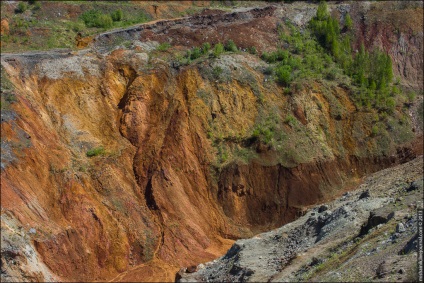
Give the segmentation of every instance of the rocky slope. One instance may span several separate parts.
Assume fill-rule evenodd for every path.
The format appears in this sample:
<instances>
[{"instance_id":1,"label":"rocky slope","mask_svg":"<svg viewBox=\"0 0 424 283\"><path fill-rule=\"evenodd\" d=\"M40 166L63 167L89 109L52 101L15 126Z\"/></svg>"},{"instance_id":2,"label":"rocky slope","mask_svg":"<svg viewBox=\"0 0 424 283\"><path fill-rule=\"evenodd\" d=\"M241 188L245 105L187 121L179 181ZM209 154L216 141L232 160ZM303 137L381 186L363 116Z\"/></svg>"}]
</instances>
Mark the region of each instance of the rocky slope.
<instances>
[{"instance_id":1,"label":"rocky slope","mask_svg":"<svg viewBox=\"0 0 424 283\"><path fill-rule=\"evenodd\" d=\"M301 28L314 13L316 5L295 3L251 9L240 9L230 13L209 10L191 18L151 23L139 27L99 35L88 49L71 52L62 50L19 54L2 54L1 173L2 281L38 281L47 280L70 281L171 281L180 267L201 263L220 256L230 247L233 239L246 238L295 220L307 206L332 199L353 188L363 176L384 168L408 161L422 153L422 123L417 114L422 96L406 106L401 99L393 113L382 117L375 109L363 109L355 105L350 86L337 81L313 79L300 84L290 96L263 71L269 66L256 55L245 52L226 53L216 58L204 57L187 64L180 64L179 56L189 47L208 41L213 44L233 39L242 50L254 45L259 52L274 49L278 40L277 27L289 19ZM422 77L422 34L402 25L396 27L410 36L402 43L411 53L392 56L396 63L403 68L401 83L407 89L422 91L422 86L414 79ZM348 8L366 12L366 5L353 3L332 6L333 12ZM388 49L398 54L398 37L390 33ZM272 134L268 143L255 136L255 130ZM166 51L159 50L160 43L171 39L172 47ZM376 122L386 127L380 134L372 133ZM422 10L422 6L412 3L404 9ZM374 3L379 10L392 6Z\"/></svg>"},{"instance_id":2,"label":"rocky slope","mask_svg":"<svg viewBox=\"0 0 424 283\"><path fill-rule=\"evenodd\" d=\"M197 271L183 269L177 275L177 282L290 282L305 281L314 282L351 281L355 282L380 281L390 282L397 281L409 282L418 280L417 264L417 209L422 208L423 180L423 158L421 157L404 164L378 172L364 179L363 183L354 191L345 193L342 197L332 202L308 208L304 215L295 221L275 230L257 235L253 238L236 241L223 257L196 267Z\"/></svg>"}]
</instances>

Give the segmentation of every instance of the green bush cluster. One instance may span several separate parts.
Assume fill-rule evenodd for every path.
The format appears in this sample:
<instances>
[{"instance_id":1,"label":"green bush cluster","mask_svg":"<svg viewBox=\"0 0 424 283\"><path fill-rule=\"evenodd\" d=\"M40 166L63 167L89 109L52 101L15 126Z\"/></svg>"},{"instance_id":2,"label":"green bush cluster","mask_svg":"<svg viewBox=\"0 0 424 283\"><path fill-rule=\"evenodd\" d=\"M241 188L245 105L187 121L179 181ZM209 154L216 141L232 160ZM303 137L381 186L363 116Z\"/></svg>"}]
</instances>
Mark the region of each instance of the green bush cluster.
<instances>
[{"instance_id":1,"label":"green bush cluster","mask_svg":"<svg viewBox=\"0 0 424 283\"><path fill-rule=\"evenodd\" d=\"M283 61L287 60L289 56L289 52L286 50L278 49L277 51L273 52L266 52L262 53L261 58L263 60L267 62L268 63L274 63L279 61Z\"/></svg>"},{"instance_id":2,"label":"green bush cluster","mask_svg":"<svg viewBox=\"0 0 424 283\"><path fill-rule=\"evenodd\" d=\"M113 25L113 20L110 14L103 14L102 12L98 10L93 9L85 12L81 14L80 18L82 19L87 27L108 28L112 27Z\"/></svg>"},{"instance_id":3,"label":"green bush cluster","mask_svg":"<svg viewBox=\"0 0 424 283\"><path fill-rule=\"evenodd\" d=\"M208 42L204 42L201 47L195 47L187 51L184 57L186 61L186 63L190 63L191 61L201 57L202 56L208 54L211 47L210 43Z\"/></svg>"},{"instance_id":4,"label":"green bush cluster","mask_svg":"<svg viewBox=\"0 0 424 283\"><path fill-rule=\"evenodd\" d=\"M393 80L392 63L391 59L389 55L379 50L374 50L368 53L362 43L358 52L354 56L351 47L352 36L349 32L345 34L341 34L341 30L338 21L330 15L325 2L321 2L318 7L316 15L309 23L310 28L320 44L328 54L332 56L334 60L344 72L347 75L351 77L354 84L360 87L360 93L356 96L359 104L370 107L372 106L392 111L395 106L395 101L393 97L398 92L395 90L390 90L389 86ZM348 31L352 29L353 23L348 13L345 17L345 27ZM334 68L327 76L328 79L336 79Z\"/></svg>"},{"instance_id":5,"label":"green bush cluster","mask_svg":"<svg viewBox=\"0 0 424 283\"><path fill-rule=\"evenodd\" d=\"M349 73L353 77L355 83L359 86L364 86L371 89L376 90L382 90L387 87L393 78L392 68L392 64L390 56L378 50L374 50L374 51L370 53L366 51L364 45L362 44L359 51L354 58L352 69Z\"/></svg>"},{"instance_id":6,"label":"green bush cluster","mask_svg":"<svg viewBox=\"0 0 424 283\"><path fill-rule=\"evenodd\" d=\"M330 16L327 6L325 2L321 2L317 10L316 16L310 21L309 25L311 29L314 33L317 38L319 43L325 48L331 52L333 56L338 57L340 49L339 42L340 29L338 21L334 18Z\"/></svg>"},{"instance_id":7,"label":"green bush cluster","mask_svg":"<svg viewBox=\"0 0 424 283\"><path fill-rule=\"evenodd\" d=\"M297 79L319 77L326 73L329 65L331 65L332 60L323 50L308 30L301 33L291 24L287 22L288 31L286 33L280 32L280 38L287 49L278 48L275 52L266 52L262 53L261 58L269 64L276 64L266 68L266 74L275 74L275 80L288 88L292 82ZM335 75L333 69L333 77Z\"/></svg>"},{"instance_id":8,"label":"green bush cluster","mask_svg":"<svg viewBox=\"0 0 424 283\"><path fill-rule=\"evenodd\" d=\"M82 13L80 17L84 22L87 27L108 28L112 27L114 24L114 22L119 22L123 20L123 14L122 10L119 9L109 14L105 14L100 11L95 9L91 9Z\"/></svg>"},{"instance_id":9,"label":"green bush cluster","mask_svg":"<svg viewBox=\"0 0 424 283\"><path fill-rule=\"evenodd\" d=\"M253 129L252 136L253 138L258 140L264 143L264 144L271 145L276 137L277 132L281 133L281 127L279 124L279 118L277 115L273 115L271 114L264 120L260 123L256 124L255 128Z\"/></svg>"},{"instance_id":10,"label":"green bush cluster","mask_svg":"<svg viewBox=\"0 0 424 283\"><path fill-rule=\"evenodd\" d=\"M288 114L285 119L284 122L288 124L293 127L296 124L297 120L293 115L289 114Z\"/></svg>"},{"instance_id":11,"label":"green bush cluster","mask_svg":"<svg viewBox=\"0 0 424 283\"><path fill-rule=\"evenodd\" d=\"M186 51L186 54L178 59L182 64L189 64L191 61L201 57L208 54L210 58L218 58L222 54L227 51L228 52L239 52L238 48L233 40L228 40L225 44L219 43L215 44L213 48L211 54L210 51L212 47L210 43L208 42L203 43L201 47L194 47ZM247 50L252 54L256 54L256 47L251 47Z\"/></svg>"},{"instance_id":12,"label":"green bush cluster","mask_svg":"<svg viewBox=\"0 0 424 283\"><path fill-rule=\"evenodd\" d=\"M186 51L186 53L183 58L181 58L182 63L189 64L191 61L199 58L210 53L211 48L211 44L209 42L205 42L199 47L194 47L191 49ZM213 58L218 58L221 54L225 52L226 50L223 44L221 43L217 43L214 47L211 54L209 56Z\"/></svg>"}]
</instances>

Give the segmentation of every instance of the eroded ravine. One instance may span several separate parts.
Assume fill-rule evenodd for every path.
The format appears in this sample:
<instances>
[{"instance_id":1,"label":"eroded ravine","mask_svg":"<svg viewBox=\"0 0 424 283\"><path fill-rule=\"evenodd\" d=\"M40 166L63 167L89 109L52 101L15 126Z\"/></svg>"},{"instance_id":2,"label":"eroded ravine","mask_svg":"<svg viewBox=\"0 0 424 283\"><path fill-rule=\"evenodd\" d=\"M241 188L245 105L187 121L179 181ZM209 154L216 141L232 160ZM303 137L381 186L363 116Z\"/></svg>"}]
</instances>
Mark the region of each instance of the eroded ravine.
<instances>
[{"instance_id":1,"label":"eroded ravine","mask_svg":"<svg viewBox=\"0 0 424 283\"><path fill-rule=\"evenodd\" d=\"M40 259L59 280L92 281L173 280L175 271L184 266L196 265L222 255L231 244L227 239L245 238L292 221L303 213L304 207L331 199L354 187L362 177L386 167L405 162L422 153L422 138L419 134L405 142L389 141L384 149L378 135L371 135L374 119L370 111L357 108L348 89L338 84L314 81L290 95L263 74L267 65L258 56L246 53L224 54L217 58L204 58L186 66L178 66L161 58L149 58L149 51L132 48L117 48L105 53L90 49L60 56L30 55L8 55L2 64L15 87L17 100L11 107L16 119L2 121L2 140L13 144L15 161L7 163L2 171L2 209L7 211L28 230L33 227L37 233L30 234L27 243L33 243ZM219 25L219 31L210 30L211 38L219 39L219 34L235 24L232 33L260 31L261 47L273 45L277 34L265 32L259 21L271 29L281 20L282 10L272 7L263 13L247 12L212 17ZM276 121L275 127L287 137L281 147L266 145L253 135L254 129L267 126L265 122ZM152 26L149 40L160 40L169 30L180 42L188 32L184 25L189 19L179 23L168 23ZM206 29L209 17L197 17L190 28ZM102 145L106 152L97 156L87 156L87 152ZM218 79L213 75L218 66L227 77ZM394 114L404 115L402 107ZM403 127L410 127L406 119ZM333 114L334 107L341 113ZM105 45L106 38L98 42ZM130 35L137 36L137 29Z\"/></svg>"}]
</instances>

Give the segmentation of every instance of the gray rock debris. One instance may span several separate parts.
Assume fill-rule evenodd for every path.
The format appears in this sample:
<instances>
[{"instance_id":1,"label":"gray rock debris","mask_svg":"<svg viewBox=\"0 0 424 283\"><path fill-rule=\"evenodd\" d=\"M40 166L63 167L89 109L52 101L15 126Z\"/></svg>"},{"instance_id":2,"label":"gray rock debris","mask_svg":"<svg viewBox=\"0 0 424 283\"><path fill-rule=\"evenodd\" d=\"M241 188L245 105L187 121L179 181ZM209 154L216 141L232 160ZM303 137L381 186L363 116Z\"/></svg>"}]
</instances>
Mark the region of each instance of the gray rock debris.
<instances>
[{"instance_id":1,"label":"gray rock debris","mask_svg":"<svg viewBox=\"0 0 424 283\"><path fill-rule=\"evenodd\" d=\"M396 227L396 232L398 233L402 233L406 231L403 223L398 223Z\"/></svg>"},{"instance_id":2,"label":"gray rock debris","mask_svg":"<svg viewBox=\"0 0 424 283\"><path fill-rule=\"evenodd\" d=\"M416 178L417 174L422 174L422 157L415 160L396 167L380 171L367 178L363 184L352 195L362 196L348 201L340 199L310 210L300 218L275 230L260 234L250 239L243 239L236 241L228 252L223 256L211 262L204 264L204 268L199 269L193 273L182 273L176 282L249 282L290 281L299 280L296 271L286 267L295 263L299 258L304 260L309 267L321 263L320 255L315 252L323 247L327 247L349 238L353 235L361 236L378 226L380 227L396 216L390 198L399 193L399 188L393 182ZM415 226L412 217L406 217L404 227L407 231L403 233L392 234L382 245L390 245L412 231ZM387 263L381 263L377 271L374 269L378 278L384 278L388 273ZM417 242L411 241L404 246L402 253L409 253ZM363 255L370 256L381 250L375 247ZM343 280L343 274L333 276L339 280ZM306 258L308 254L312 255L310 261ZM300 275L302 268L299 264L298 269Z\"/></svg>"}]
</instances>

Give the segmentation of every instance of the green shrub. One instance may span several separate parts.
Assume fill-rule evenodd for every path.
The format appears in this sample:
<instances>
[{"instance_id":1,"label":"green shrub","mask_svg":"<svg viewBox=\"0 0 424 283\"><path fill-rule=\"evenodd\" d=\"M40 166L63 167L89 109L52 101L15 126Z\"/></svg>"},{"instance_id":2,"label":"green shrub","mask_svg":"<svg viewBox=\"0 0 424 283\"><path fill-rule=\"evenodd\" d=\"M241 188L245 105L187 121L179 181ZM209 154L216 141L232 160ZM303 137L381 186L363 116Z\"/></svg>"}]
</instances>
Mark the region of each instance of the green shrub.
<instances>
[{"instance_id":1,"label":"green shrub","mask_svg":"<svg viewBox=\"0 0 424 283\"><path fill-rule=\"evenodd\" d=\"M289 114L288 114L285 119L284 122L290 125L290 126L294 126L295 125L297 120L296 119L293 115Z\"/></svg>"},{"instance_id":2,"label":"green shrub","mask_svg":"<svg viewBox=\"0 0 424 283\"><path fill-rule=\"evenodd\" d=\"M19 2L19 3L16 9L15 8L15 13L23 13L28 9L28 5L24 2Z\"/></svg>"},{"instance_id":3,"label":"green shrub","mask_svg":"<svg viewBox=\"0 0 424 283\"><path fill-rule=\"evenodd\" d=\"M109 28L113 26L113 21L110 15L102 14L97 19L95 25L95 27L102 28Z\"/></svg>"},{"instance_id":4,"label":"green shrub","mask_svg":"<svg viewBox=\"0 0 424 283\"><path fill-rule=\"evenodd\" d=\"M195 47L191 50L190 55L190 59L193 60L197 59L197 58L201 57L202 53L201 49L197 47Z\"/></svg>"},{"instance_id":5,"label":"green shrub","mask_svg":"<svg viewBox=\"0 0 424 283\"><path fill-rule=\"evenodd\" d=\"M266 75L272 75L274 73L274 69L270 66L269 66L267 67L263 70L263 73Z\"/></svg>"},{"instance_id":6,"label":"green shrub","mask_svg":"<svg viewBox=\"0 0 424 283\"><path fill-rule=\"evenodd\" d=\"M249 47L248 48L248 52L251 54L256 55L257 53L257 51L255 47L253 46Z\"/></svg>"},{"instance_id":7,"label":"green shrub","mask_svg":"<svg viewBox=\"0 0 424 283\"><path fill-rule=\"evenodd\" d=\"M345 19L345 26L348 30L352 29L353 25L352 19L351 18L349 14L346 14Z\"/></svg>"},{"instance_id":8,"label":"green shrub","mask_svg":"<svg viewBox=\"0 0 424 283\"><path fill-rule=\"evenodd\" d=\"M278 49L277 51L269 53L265 52L262 54L261 58L268 63L274 63L279 61L286 62L287 62L290 56L289 52L286 50Z\"/></svg>"},{"instance_id":9,"label":"green shrub","mask_svg":"<svg viewBox=\"0 0 424 283\"><path fill-rule=\"evenodd\" d=\"M274 127L269 127L265 125L258 125L254 130L252 134L252 137L256 138L265 143L266 144L270 144L274 136Z\"/></svg>"},{"instance_id":10,"label":"green shrub","mask_svg":"<svg viewBox=\"0 0 424 283\"><path fill-rule=\"evenodd\" d=\"M191 62L191 50L187 50L185 55L184 58L183 58L179 61L183 64L190 64Z\"/></svg>"},{"instance_id":11,"label":"green shrub","mask_svg":"<svg viewBox=\"0 0 424 283\"><path fill-rule=\"evenodd\" d=\"M225 50L228 51L233 52L237 52L238 50L238 49L236 45L233 40L228 40L225 45Z\"/></svg>"},{"instance_id":12,"label":"green shrub","mask_svg":"<svg viewBox=\"0 0 424 283\"><path fill-rule=\"evenodd\" d=\"M217 66L213 68L212 73L213 77L217 80L219 80L221 77L222 72L223 74L223 69L221 67Z\"/></svg>"},{"instance_id":13,"label":"green shrub","mask_svg":"<svg viewBox=\"0 0 424 283\"><path fill-rule=\"evenodd\" d=\"M256 156L255 152L251 149L249 148L237 147L234 151L234 155L235 159L244 163L244 164L248 164L250 160L254 158Z\"/></svg>"},{"instance_id":14,"label":"green shrub","mask_svg":"<svg viewBox=\"0 0 424 283\"><path fill-rule=\"evenodd\" d=\"M268 117L263 117L264 119L255 125L252 133L252 137L268 145L272 145L276 142L282 138L282 129L280 125L280 119L278 115L274 113L270 113Z\"/></svg>"},{"instance_id":15,"label":"green shrub","mask_svg":"<svg viewBox=\"0 0 424 283\"><path fill-rule=\"evenodd\" d=\"M261 56L261 59L267 62L268 63L274 63L276 62L276 58L274 54L273 53L263 52Z\"/></svg>"},{"instance_id":16,"label":"green shrub","mask_svg":"<svg viewBox=\"0 0 424 283\"><path fill-rule=\"evenodd\" d=\"M105 148L104 150L103 146L99 146L101 147L94 148L90 150L87 151L86 154L87 157L92 157L100 155L103 155L105 152Z\"/></svg>"},{"instance_id":17,"label":"green shrub","mask_svg":"<svg viewBox=\"0 0 424 283\"><path fill-rule=\"evenodd\" d=\"M97 19L101 14L101 12L97 10L93 9L91 10L86 11L80 15L80 17L84 22L87 27L95 27Z\"/></svg>"},{"instance_id":18,"label":"green shrub","mask_svg":"<svg viewBox=\"0 0 424 283\"><path fill-rule=\"evenodd\" d=\"M33 7L33 10L37 10L41 9L41 3L37 1L36 1Z\"/></svg>"},{"instance_id":19,"label":"green shrub","mask_svg":"<svg viewBox=\"0 0 424 283\"><path fill-rule=\"evenodd\" d=\"M114 22L117 22L122 20L123 18L123 14L122 10L118 9L120 10L117 10L111 13L111 17Z\"/></svg>"},{"instance_id":20,"label":"green shrub","mask_svg":"<svg viewBox=\"0 0 424 283\"><path fill-rule=\"evenodd\" d=\"M336 80L337 78L337 70L334 68L332 68L327 72L326 77L329 80Z\"/></svg>"},{"instance_id":21,"label":"green shrub","mask_svg":"<svg viewBox=\"0 0 424 283\"><path fill-rule=\"evenodd\" d=\"M210 51L211 46L209 42L206 42L202 44L202 49L201 47L202 54L204 54L208 53L209 49Z\"/></svg>"},{"instance_id":22,"label":"green shrub","mask_svg":"<svg viewBox=\"0 0 424 283\"><path fill-rule=\"evenodd\" d=\"M400 89L396 86L394 85L392 88L392 94L395 96L401 94L401 93Z\"/></svg>"},{"instance_id":23,"label":"green shrub","mask_svg":"<svg viewBox=\"0 0 424 283\"><path fill-rule=\"evenodd\" d=\"M276 68L275 72L277 79L278 82L286 86L289 86L290 83L292 79L291 80L291 76L292 68L288 65L280 65Z\"/></svg>"},{"instance_id":24,"label":"green shrub","mask_svg":"<svg viewBox=\"0 0 424 283\"><path fill-rule=\"evenodd\" d=\"M395 108L396 104L394 98L392 97L388 97L390 98L387 98L386 102L386 106L389 111L392 112L396 109Z\"/></svg>"},{"instance_id":25,"label":"green shrub","mask_svg":"<svg viewBox=\"0 0 424 283\"><path fill-rule=\"evenodd\" d=\"M85 28L85 23L79 20L77 21L70 21L66 23L66 27L70 29L75 32L80 32L84 30Z\"/></svg>"},{"instance_id":26,"label":"green shrub","mask_svg":"<svg viewBox=\"0 0 424 283\"><path fill-rule=\"evenodd\" d=\"M160 44L159 45L156 49L158 51L165 51L171 47L171 46L168 42L164 42Z\"/></svg>"},{"instance_id":27,"label":"green shrub","mask_svg":"<svg viewBox=\"0 0 424 283\"><path fill-rule=\"evenodd\" d=\"M213 55L216 59L217 58L224 52L224 47L222 43L219 43L215 45Z\"/></svg>"},{"instance_id":28,"label":"green shrub","mask_svg":"<svg viewBox=\"0 0 424 283\"><path fill-rule=\"evenodd\" d=\"M410 92L407 94L409 102L413 102L416 96L416 93L414 92Z\"/></svg>"},{"instance_id":29,"label":"green shrub","mask_svg":"<svg viewBox=\"0 0 424 283\"><path fill-rule=\"evenodd\" d=\"M377 125L374 125L372 128L372 135L375 136L379 133L379 129Z\"/></svg>"}]
</instances>

